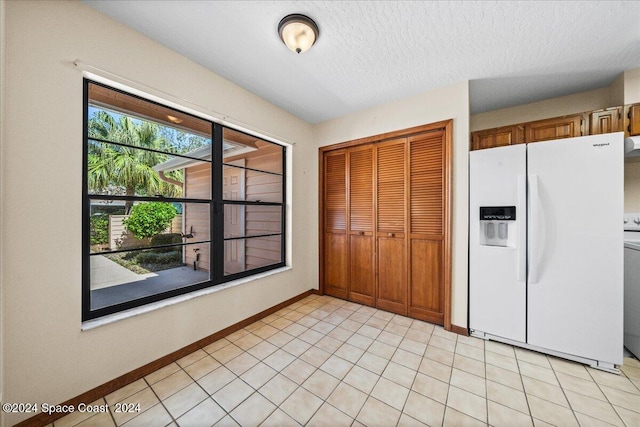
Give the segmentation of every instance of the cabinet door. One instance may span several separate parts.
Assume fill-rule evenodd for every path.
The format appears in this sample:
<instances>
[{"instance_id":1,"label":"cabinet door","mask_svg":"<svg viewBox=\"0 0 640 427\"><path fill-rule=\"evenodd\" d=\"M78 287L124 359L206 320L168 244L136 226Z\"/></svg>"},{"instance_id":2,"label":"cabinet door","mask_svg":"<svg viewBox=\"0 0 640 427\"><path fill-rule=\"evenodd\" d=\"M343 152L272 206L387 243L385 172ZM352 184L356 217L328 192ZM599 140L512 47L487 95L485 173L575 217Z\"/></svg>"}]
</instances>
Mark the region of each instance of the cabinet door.
<instances>
[{"instance_id":1,"label":"cabinet door","mask_svg":"<svg viewBox=\"0 0 640 427\"><path fill-rule=\"evenodd\" d=\"M561 117L536 121L525 124L525 142L529 143L542 141L581 136L582 132L581 128L583 119L583 115L575 115L573 116Z\"/></svg>"},{"instance_id":2,"label":"cabinet door","mask_svg":"<svg viewBox=\"0 0 640 427\"><path fill-rule=\"evenodd\" d=\"M524 142L524 127L521 125L513 125L515 126L510 126L477 131L472 133L472 150L484 149L517 144Z\"/></svg>"},{"instance_id":3,"label":"cabinet door","mask_svg":"<svg viewBox=\"0 0 640 427\"><path fill-rule=\"evenodd\" d=\"M640 135L640 104L634 104L629 107L628 117L629 121L628 132L629 130L629 135L633 136L636 135Z\"/></svg>"},{"instance_id":4,"label":"cabinet door","mask_svg":"<svg viewBox=\"0 0 640 427\"><path fill-rule=\"evenodd\" d=\"M395 140L379 143L377 147L377 177L376 181L377 207L377 231L376 235L377 249L377 307L389 311L405 315L407 314L407 296L408 290L406 248L406 206L407 202L406 139Z\"/></svg>"},{"instance_id":5,"label":"cabinet door","mask_svg":"<svg viewBox=\"0 0 640 427\"><path fill-rule=\"evenodd\" d=\"M347 167L345 150L324 153L324 171L323 193L324 224L323 277L324 292L330 295L342 298L347 298L348 289L347 258L347 212L346 175Z\"/></svg>"},{"instance_id":6,"label":"cabinet door","mask_svg":"<svg viewBox=\"0 0 640 427\"><path fill-rule=\"evenodd\" d=\"M329 295L344 299L347 299L348 294L347 273L347 234L341 234L325 233L324 242L324 292Z\"/></svg>"},{"instance_id":7,"label":"cabinet door","mask_svg":"<svg viewBox=\"0 0 640 427\"><path fill-rule=\"evenodd\" d=\"M411 259L411 275L410 279L411 285L411 305L409 309L409 316L442 325L444 321L444 299L443 256L444 252L442 240L425 238L412 238L410 247Z\"/></svg>"},{"instance_id":8,"label":"cabinet door","mask_svg":"<svg viewBox=\"0 0 640 427\"><path fill-rule=\"evenodd\" d=\"M622 122L622 107L614 107L606 109L594 111L589 114L590 120L590 135L610 133L621 131L623 127Z\"/></svg>"},{"instance_id":9,"label":"cabinet door","mask_svg":"<svg viewBox=\"0 0 640 427\"><path fill-rule=\"evenodd\" d=\"M349 259L349 288L348 299L367 305L375 305L374 244L373 238L374 222L374 199L373 186L374 180L373 173L374 169L373 146L368 145L348 149L348 196L349 203L348 207Z\"/></svg>"},{"instance_id":10,"label":"cabinet door","mask_svg":"<svg viewBox=\"0 0 640 427\"><path fill-rule=\"evenodd\" d=\"M346 233L347 204L346 197L346 151L340 150L331 152L325 153L324 166L324 181L323 185L324 193L324 227L325 231L333 233Z\"/></svg>"},{"instance_id":11,"label":"cabinet door","mask_svg":"<svg viewBox=\"0 0 640 427\"><path fill-rule=\"evenodd\" d=\"M444 324L444 240L446 211L445 194L447 184L445 170L445 131L434 131L409 138L410 163L409 198L409 210L410 224L409 245L410 255L409 316L435 323Z\"/></svg>"}]
</instances>

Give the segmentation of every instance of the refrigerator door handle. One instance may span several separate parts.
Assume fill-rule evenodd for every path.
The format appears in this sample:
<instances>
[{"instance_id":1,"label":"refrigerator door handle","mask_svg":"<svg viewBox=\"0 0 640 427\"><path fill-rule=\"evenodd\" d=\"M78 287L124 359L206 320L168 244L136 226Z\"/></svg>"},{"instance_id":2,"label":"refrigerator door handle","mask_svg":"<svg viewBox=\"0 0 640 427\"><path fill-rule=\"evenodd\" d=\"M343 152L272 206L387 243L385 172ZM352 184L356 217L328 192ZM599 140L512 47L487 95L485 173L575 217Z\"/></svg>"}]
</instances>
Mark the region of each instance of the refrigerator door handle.
<instances>
[{"instance_id":1,"label":"refrigerator door handle","mask_svg":"<svg viewBox=\"0 0 640 427\"><path fill-rule=\"evenodd\" d=\"M530 274L529 279L529 284L534 284L538 282L538 255L539 243L540 221L540 209L539 188L538 175L529 175L530 203L530 214L529 219L530 229L529 237L530 241L529 264L529 270Z\"/></svg>"},{"instance_id":2,"label":"refrigerator door handle","mask_svg":"<svg viewBox=\"0 0 640 427\"><path fill-rule=\"evenodd\" d=\"M526 232L526 224L525 217L521 210L517 225L516 246L517 250L516 255L517 261L517 281L522 282L526 280L526 249L525 245L526 241L524 237ZM526 209L526 175L517 175L517 209Z\"/></svg>"}]
</instances>

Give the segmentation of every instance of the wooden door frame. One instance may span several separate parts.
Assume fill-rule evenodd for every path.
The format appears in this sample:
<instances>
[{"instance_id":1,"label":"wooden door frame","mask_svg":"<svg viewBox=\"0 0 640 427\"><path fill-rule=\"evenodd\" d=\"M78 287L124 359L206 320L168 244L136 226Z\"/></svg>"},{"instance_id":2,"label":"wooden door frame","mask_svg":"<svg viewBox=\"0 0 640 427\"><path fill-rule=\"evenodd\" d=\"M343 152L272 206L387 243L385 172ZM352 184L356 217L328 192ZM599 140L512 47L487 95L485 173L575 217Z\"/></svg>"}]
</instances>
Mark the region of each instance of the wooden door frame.
<instances>
[{"instance_id":1,"label":"wooden door frame","mask_svg":"<svg viewBox=\"0 0 640 427\"><path fill-rule=\"evenodd\" d=\"M407 137L435 130L441 130L445 131L444 153L445 157L444 184L444 279L444 329L452 331L451 317L452 269L452 232L453 168L453 118L433 123L366 137L325 146L319 148L319 287L319 294L324 295L324 246L325 222L323 205L324 201L324 153L336 150L403 137Z\"/></svg>"}]
</instances>

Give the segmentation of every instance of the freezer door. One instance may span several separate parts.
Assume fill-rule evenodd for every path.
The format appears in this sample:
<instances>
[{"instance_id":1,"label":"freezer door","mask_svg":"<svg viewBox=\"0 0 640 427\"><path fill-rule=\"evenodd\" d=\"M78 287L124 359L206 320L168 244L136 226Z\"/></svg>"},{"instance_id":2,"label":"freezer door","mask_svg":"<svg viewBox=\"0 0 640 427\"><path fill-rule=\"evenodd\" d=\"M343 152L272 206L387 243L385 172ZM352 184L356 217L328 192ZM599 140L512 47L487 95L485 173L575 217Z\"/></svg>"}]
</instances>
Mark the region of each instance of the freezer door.
<instances>
[{"instance_id":1,"label":"freezer door","mask_svg":"<svg viewBox=\"0 0 640 427\"><path fill-rule=\"evenodd\" d=\"M529 223L528 344L609 363L622 364L623 309L623 133L615 133L528 144L529 203Z\"/></svg>"},{"instance_id":2,"label":"freezer door","mask_svg":"<svg viewBox=\"0 0 640 427\"><path fill-rule=\"evenodd\" d=\"M526 303L526 252L526 145L518 145L474 151L470 153L470 245L469 286L470 298L469 326L473 330L523 342L525 341ZM510 207L515 206L515 220L506 224L508 246L488 245L499 236L501 228L504 237L505 222L499 222L484 231L480 221L480 207Z\"/></svg>"}]
</instances>

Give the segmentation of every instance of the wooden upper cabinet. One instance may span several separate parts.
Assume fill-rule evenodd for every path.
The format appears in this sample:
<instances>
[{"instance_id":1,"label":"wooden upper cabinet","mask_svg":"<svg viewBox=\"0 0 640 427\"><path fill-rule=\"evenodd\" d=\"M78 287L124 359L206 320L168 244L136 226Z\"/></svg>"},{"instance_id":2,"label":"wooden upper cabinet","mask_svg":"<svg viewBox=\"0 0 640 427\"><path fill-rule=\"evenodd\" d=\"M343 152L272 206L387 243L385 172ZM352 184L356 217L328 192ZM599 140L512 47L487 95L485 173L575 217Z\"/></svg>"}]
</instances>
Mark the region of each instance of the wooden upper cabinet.
<instances>
[{"instance_id":1,"label":"wooden upper cabinet","mask_svg":"<svg viewBox=\"0 0 640 427\"><path fill-rule=\"evenodd\" d=\"M324 230L330 232L341 231L346 232L346 152L344 149L325 153L324 158L324 219L325 223Z\"/></svg>"},{"instance_id":2,"label":"wooden upper cabinet","mask_svg":"<svg viewBox=\"0 0 640 427\"><path fill-rule=\"evenodd\" d=\"M629 110L627 116L629 120L628 131L630 136L640 135L640 104L634 104L629 106Z\"/></svg>"},{"instance_id":3,"label":"wooden upper cabinet","mask_svg":"<svg viewBox=\"0 0 640 427\"><path fill-rule=\"evenodd\" d=\"M610 133L621 131L623 128L622 111L623 107L615 107L611 108L593 111L589 115L589 134L592 135Z\"/></svg>"},{"instance_id":4,"label":"wooden upper cabinet","mask_svg":"<svg viewBox=\"0 0 640 427\"><path fill-rule=\"evenodd\" d=\"M490 129L474 132L472 135L472 150L491 148L524 143L524 125L515 125Z\"/></svg>"},{"instance_id":5,"label":"wooden upper cabinet","mask_svg":"<svg viewBox=\"0 0 640 427\"><path fill-rule=\"evenodd\" d=\"M581 136L586 134L592 135L618 132L623 130L631 135L640 135L640 104L634 104L603 109L567 116L553 118L515 125L472 132L471 137L471 150L491 148L522 143L528 143Z\"/></svg>"},{"instance_id":6,"label":"wooden upper cabinet","mask_svg":"<svg viewBox=\"0 0 640 427\"><path fill-rule=\"evenodd\" d=\"M565 138L577 137L582 135L582 128L583 114L542 120L525 124L525 143L544 141Z\"/></svg>"}]
</instances>

